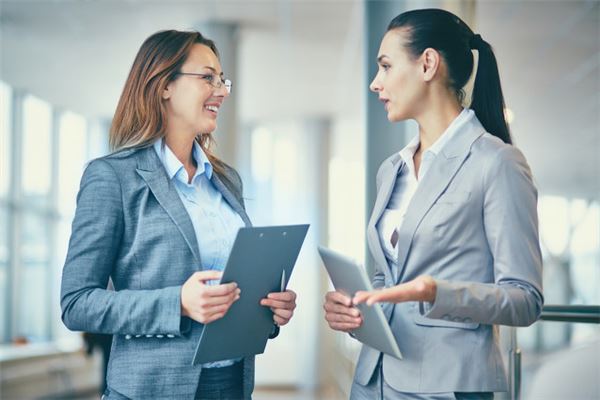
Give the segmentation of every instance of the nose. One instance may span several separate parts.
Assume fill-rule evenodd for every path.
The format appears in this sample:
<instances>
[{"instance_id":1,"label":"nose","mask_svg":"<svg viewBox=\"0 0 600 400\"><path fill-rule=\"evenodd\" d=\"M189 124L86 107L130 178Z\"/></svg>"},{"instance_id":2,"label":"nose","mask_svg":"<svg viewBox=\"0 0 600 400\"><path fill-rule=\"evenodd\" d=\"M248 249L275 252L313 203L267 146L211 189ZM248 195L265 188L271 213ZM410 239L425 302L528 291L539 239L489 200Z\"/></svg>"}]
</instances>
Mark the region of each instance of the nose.
<instances>
[{"instance_id":1,"label":"nose","mask_svg":"<svg viewBox=\"0 0 600 400\"><path fill-rule=\"evenodd\" d=\"M369 86L369 89L374 92L380 92L382 89L382 87L377 74Z\"/></svg>"},{"instance_id":2,"label":"nose","mask_svg":"<svg viewBox=\"0 0 600 400\"><path fill-rule=\"evenodd\" d=\"M225 98L229 97L230 93L227 90L224 83L222 83L220 87L214 89L214 95L218 97L222 97Z\"/></svg>"}]
</instances>

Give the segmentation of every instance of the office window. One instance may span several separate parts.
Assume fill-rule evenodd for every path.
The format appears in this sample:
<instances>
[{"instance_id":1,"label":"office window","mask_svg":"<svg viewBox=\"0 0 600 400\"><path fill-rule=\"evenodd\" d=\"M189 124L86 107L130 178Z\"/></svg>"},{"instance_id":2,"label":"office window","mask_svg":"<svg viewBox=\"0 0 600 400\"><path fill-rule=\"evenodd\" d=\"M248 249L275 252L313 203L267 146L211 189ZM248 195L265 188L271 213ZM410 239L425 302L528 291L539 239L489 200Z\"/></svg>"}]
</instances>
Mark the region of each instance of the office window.
<instances>
[{"instance_id":1,"label":"office window","mask_svg":"<svg viewBox=\"0 0 600 400\"><path fill-rule=\"evenodd\" d=\"M9 150L12 142L10 132L11 132L12 100L12 92L10 87L0 80L0 199L6 199L9 192L10 179L11 173L10 165L11 159Z\"/></svg>"},{"instance_id":2,"label":"office window","mask_svg":"<svg viewBox=\"0 0 600 400\"><path fill-rule=\"evenodd\" d=\"M51 287L49 283L50 233L51 225L45 216L30 212L24 214L21 220L22 225L20 253L21 266L18 270L19 281L18 292L18 320L16 328L16 335L24 337L30 342L34 342L49 339L49 307L51 296Z\"/></svg>"},{"instance_id":3,"label":"office window","mask_svg":"<svg viewBox=\"0 0 600 400\"><path fill-rule=\"evenodd\" d=\"M7 327L9 297L8 288L9 248L8 250L10 224L9 223L9 204L11 168L10 169L11 155L10 149L12 143L11 138L12 104L12 92L10 87L0 80L0 343L8 336Z\"/></svg>"},{"instance_id":4,"label":"office window","mask_svg":"<svg viewBox=\"0 0 600 400\"><path fill-rule=\"evenodd\" d=\"M61 216L70 218L74 212L79 184L85 162L87 161L87 136L86 132L87 126L85 118L77 114L70 112L66 112L61 115L59 122L58 176L58 209Z\"/></svg>"},{"instance_id":5,"label":"office window","mask_svg":"<svg viewBox=\"0 0 600 400\"><path fill-rule=\"evenodd\" d=\"M51 143L52 121L51 107L48 103L28 94L24 99L23 106L23 124L22 171L22 185L24 200L27 205L38 207L47 207L49 203L49 194L51 186L51 158L52 152Z\"/></svg>"},{"instance_id":6,"label":"office window","mask_svg":"<svg viewBox=\"0 0 600 400\"><path fill-rule=\"evenodd\" d=\"M9 260L8 243L8 209L5 207L0 207L0 228L0 344L4 341L8 333L7 330L7 315L9 301L8 296L8 281L7 283L8 275L8 264Z\"/></svg>"}]
</instances>

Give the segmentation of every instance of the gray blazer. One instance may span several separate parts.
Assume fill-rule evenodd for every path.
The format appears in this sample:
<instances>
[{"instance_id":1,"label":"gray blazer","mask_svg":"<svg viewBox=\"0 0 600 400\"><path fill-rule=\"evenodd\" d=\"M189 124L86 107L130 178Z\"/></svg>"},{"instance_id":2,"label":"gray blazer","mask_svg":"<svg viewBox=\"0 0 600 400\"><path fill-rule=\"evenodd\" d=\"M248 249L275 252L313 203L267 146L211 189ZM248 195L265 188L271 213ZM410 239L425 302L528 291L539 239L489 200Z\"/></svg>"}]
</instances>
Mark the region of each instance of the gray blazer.
<instances>
[{"instance_id":1,"label":"gray blazer","mask_svg":"<svg viewBox=\"0 0 600 400\"><path fill-rule=\"evenodd\" d=\"M507 380L498 344L498 330L495 324L526 326L536 321L542 310L542 260L538 241L537 196L528 165L520 151L487 133L476 118L472 118L460 132L443 148L418 186L399 232L398 249L399 277L394 280L379 240L376 225L388 203L398 173L404 164L399 155L395 154L383 162L377 175L377 197L367 229L367 241L377 269L372 282L375 287L388 287L411 280L422 274L432 275L438 284L434 304L411 302L383 306L404 357L401 361L384 354L383 369L386 382L397 391L418 393L507 391ZM356 382L363 385L368 383L380 356L376 350L363 346L355 374Z\"/></svg>"},{"instance_id":2,"label":"gray blazer","mask_svg":"<svg viewBox=\"0 0 600 400\"><path fill-rule=\"evenodd\" d=\"M83 174L70 241L62 278L61 297L62 318L68 329L114 335L108 369L107 383L109 391L108 399L193 399L201 372L201 366L192 366L192 357L204 326L180 314L180 294L182 284L195 272L201 270L201 260L192 223L176 191L153 148L126 150L92 161ZM212 175L212 182L247 225L251 224L244 208L241 179L235 170L228 168L225 176ZM244 397L250 399L254 383L254 357L244 358ZM115 291L105 290L111 277Z\"/></svg>"}]
</instances>

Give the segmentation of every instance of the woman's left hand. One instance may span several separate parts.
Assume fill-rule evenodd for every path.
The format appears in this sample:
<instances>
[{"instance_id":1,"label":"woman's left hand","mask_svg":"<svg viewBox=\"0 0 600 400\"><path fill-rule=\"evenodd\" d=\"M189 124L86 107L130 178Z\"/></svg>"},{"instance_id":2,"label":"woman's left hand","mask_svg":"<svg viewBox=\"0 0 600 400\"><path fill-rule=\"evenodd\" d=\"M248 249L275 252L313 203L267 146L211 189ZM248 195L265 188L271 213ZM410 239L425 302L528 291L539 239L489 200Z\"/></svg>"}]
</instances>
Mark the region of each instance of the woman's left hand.
<instances>
[{"instance_id":1,"label":"woman's left hand","mask_svg":"<svg viewBox=\"0 0 600 400\"><path fill-rule=\"evenodd\" d=\"M397 303L411 301L419 301L434 302L436 295L436 282L431 276L425 275L421 275L411 281L388 288L371 291L358 291L353 298L353 304L359 304L365 302L369 305L380 302L390 302Z\"/></svg>"},{"instance_id":2,"label":"woman's left hand","mask_svg":"<svg viewBox=\"0 0 600 400\"><path fill-rule=\"evenodd\" d=\"M279 327L287 324L292 317L296 306L296 293L291 290L287 290L284 292L277 292L269 293L266 298L262 299L260 305L270 307L274 315L274 321Z\"/></svg>"}]
</instances>

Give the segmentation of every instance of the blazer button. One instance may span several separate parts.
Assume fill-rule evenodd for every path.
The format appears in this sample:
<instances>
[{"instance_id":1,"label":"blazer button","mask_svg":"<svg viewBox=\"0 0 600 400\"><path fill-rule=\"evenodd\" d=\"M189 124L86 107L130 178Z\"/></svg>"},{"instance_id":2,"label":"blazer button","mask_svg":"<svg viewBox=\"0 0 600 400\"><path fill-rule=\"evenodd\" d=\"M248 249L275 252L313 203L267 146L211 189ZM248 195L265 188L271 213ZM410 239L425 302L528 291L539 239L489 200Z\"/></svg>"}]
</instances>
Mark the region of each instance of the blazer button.
<instances>
[{"instance_id":1,"label":"blazer button","mask_svg":"<svg viewBox=\"0 0 600 400\"><path fill-rule=\"evenodd\" d=\"M164 336L165 335L159 334L155 336L158 338L163 338Z\"/></svg>"},{"instance_id":2,"label":"blazer button","mask_svg":"<svg viewBox=\"0 0 600 400\"><path fill-rule=\"evenodd\" d=\"M132 337L132 335L128 334L126 336L125 334L125 339L128 340L130 340Z\"/></svg>"},{"instance_id":3,"label":"blazer button","mask_svg":"<svg viewBox=\"0 0 600 400\"><path fill-rule=\"evenodd\" d=\"M137 338L139 338L143 335L138 335L140 334L134 336Z\"/></svg>"},{"instance_id":4,"label":"blazer button","mask_svg":"<svg viewBox=\"0 0 600 400\"><path fill-rule=\"evenodd\" d=\"M146 338L150 338L154 336L155 335L148 334L144 336L146 336Z\"/></svg>"},{"instance_id":5,"label":"blazer button","mask_svg":"<svg viewBox=\"0 0 600 400\"><path fill-rule=\"evenodd\" d=\"M167 334L167 338L173 338L176 336L172 334Z\"/></svg>"},{"instance_id":6,"label":"blazer button","mask_svg":"<svg viewBox=\"0 0 600 400\"><path fill-rule=\"evenodd\" d=\"M458 317L454 317L453 320L455 322L462 322L462 318Z\"/></svg>"}]
</instances>

